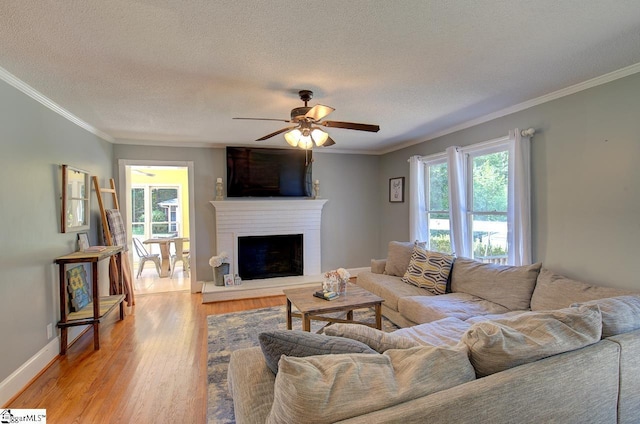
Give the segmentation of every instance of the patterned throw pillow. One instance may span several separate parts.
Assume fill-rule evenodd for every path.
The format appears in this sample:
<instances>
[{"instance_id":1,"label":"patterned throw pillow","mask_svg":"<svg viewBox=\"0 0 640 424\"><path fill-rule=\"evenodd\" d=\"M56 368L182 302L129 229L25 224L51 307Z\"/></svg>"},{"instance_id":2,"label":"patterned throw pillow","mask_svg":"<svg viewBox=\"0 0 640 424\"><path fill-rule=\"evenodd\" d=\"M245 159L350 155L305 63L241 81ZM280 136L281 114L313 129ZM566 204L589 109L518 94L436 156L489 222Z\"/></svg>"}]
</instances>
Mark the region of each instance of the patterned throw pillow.
<instances>
[{"instance_id":1,"label":"patterned throw pillow","mask_svg":"<svg viewBox=\"0 0 640 424\"><path fill-rule=\"evenodd\" d=\"M67 285L67 289L69 293L69 308L70 312L77 312L83 308L91 302L91 297L88 284L86 280L86 269L81 265L67 270L67 277L68 281Z\"/></svg>"},{"instance_id":2,"label":"patterned throw pillow","mask_svg":"<svg viewBox=\"0 0 640 424\"><path fill-rule=\"evenodd\" d=\"M417 245L414 248L409 265L406 272L402 278L403 282L415 285L426 289L432 293L437 295L446 293L447 283L454 259L453 255L449 255L424 249Z\"/></svg>"}]
</instances>

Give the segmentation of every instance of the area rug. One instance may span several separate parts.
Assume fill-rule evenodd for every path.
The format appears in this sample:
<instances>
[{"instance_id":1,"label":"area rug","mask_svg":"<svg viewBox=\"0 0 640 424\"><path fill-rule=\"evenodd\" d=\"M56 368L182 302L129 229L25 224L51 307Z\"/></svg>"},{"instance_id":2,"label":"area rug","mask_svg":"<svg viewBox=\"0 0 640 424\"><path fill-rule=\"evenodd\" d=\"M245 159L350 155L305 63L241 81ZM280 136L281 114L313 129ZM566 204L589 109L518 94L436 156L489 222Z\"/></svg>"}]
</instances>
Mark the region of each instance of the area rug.
<instances>
[{"instance_id":1,"label":"area rug","mask_svg":"<svg viewBox=\"0 0 640 424\"><path fill-rule=\"evenodd\" d=\"M218 315L211 315L207 317L208 327L208 387L207 420L209 424L217 423L235 423L233 408L233 402L227 390L227 369L231 352L235 350L259 345L258 336L261 332L277 329L286 329L286 307L282 306ZM376 318L373 310L363 309L354 311L354 319L374 323ZM383 330L392 331L399 328L383 317ZM323 327L326 322L312 321L312 332L317 331ZM301 330L301 320L293 317L293 329Z\"/></svg>"}]
</instances>

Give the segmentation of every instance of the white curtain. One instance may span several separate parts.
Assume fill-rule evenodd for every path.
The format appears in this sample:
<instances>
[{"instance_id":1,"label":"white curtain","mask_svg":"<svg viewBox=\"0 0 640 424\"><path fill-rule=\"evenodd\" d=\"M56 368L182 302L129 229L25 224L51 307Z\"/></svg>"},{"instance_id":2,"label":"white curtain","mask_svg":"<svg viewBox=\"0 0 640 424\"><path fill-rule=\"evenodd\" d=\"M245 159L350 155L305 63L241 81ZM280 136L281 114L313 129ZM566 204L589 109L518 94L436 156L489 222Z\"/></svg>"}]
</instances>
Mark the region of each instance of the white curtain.
<instances>
[{"instance_id":1,"label":"white curtain","mask_svg":"<svg viewBox=\"0 0 640 424\"><path fill-rule=\"evenodd\" d=\"M466 170L465 161L465 155L459 151L458 146L452 146L446 149L448 169L449 187L449 192L450 200L449 204L450 212L450 233L453 253L459 257L471 257L472 253L470 242L467 236L468 232L467 208L466 183L465 174Z\"/></svg>"},{"instance_id":2,"label":"white curtain","mask_svg":"<svg viewBox=\"0 0 640 424\"><path fill-rule=\"evenodd\" d=\"M520 129L509 131L509 175L507 219L508 223L508 263L514 265L526 265L531 263L531 229L530 206L530 137L522 137Z\"/></svg>"},{"instance_id":3,"label":"white curtain","mask_svg":"<svg viewBox=\"0 0 640 424\"><path fill-rule=\"evenodd\" d=\"M426 218L426 209L424 163L419 156L413 156L409 158L410 166L410 197L409 201L410 219L410 241L427 241L429 232L428 225L428 221Z\"/></svg>"}]
</instances>

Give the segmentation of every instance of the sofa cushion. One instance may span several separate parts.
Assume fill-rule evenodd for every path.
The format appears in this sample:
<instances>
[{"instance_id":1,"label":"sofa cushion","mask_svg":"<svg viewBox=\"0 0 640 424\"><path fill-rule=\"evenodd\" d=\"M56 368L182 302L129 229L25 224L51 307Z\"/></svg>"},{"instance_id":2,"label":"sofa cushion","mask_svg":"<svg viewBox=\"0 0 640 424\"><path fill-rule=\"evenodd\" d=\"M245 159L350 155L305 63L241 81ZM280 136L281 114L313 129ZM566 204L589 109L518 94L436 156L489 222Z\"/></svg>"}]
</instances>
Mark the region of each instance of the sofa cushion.
<instances>
[{"instance_id":1,"label":"sofa cushion","mask_svg":"<svg viewBox=\"0 0 640 424\"><path fill-rule=\"evenodd\" d=\"M336 323L329 326L325 327L324 332L325 334L339 338L348 338L363 343L377 352L382 353L390 349L402 349L420 346L418 342L395 333L389 333L367 326L359 324L354 324Z\"/></svg>"},{"instance_id":2,"label":"sofa cushion","mask_svg":"<svg viewBox=\"0 0 640 424\"><path fill-rule=\"evenodd\" d=\"M633 292L626 290L590 285L586 283L574 280L555 273L545 268L542 268L538 277L535 289L531 299L531 310L549 310L565 308L574 303L585 302L597 299L633 294Z\"/></svg>"},{"instance_id":3,"label":"sofa cushion","mask_svg":"<svg viewBox=\"0 0 640 424\"><path fill-rule=\"evenodd\" d=\"M450 293L438 296L411 296L403 297L398 300L398 311L407 319L419 324L435 321L449 317L453 317L464 320L477 315L498 314L510 311L505 307L471 294L463 293Z\"/></svg>"},{"instance_id":4,"label":"sofa cushion","mask_svg":"<svg viewBox=\"0 0 640 424\"><path fill-rule=\"evenodd\" d=\"M240 423L257 422L264 422L270 411L273 401L273 391L276 377L266 365L263 353L259 346L248 348L230 351L227 375L227 382L229 393L233 400L233 410L236 422ZM208 419L214 422L223 422L227 417L219 417L215 416ZM215 378L222 378L222 375L215 375Z\"/></svg>"},{"instance_id":5,"label":"sofa cushion","mask_svg":"<svg viewBox=\"0 0 640 424\"><path fill-rule=\"evenodd\" d=\"M470 325L480 322L512 317L526 312L531 312L529 311L510 311L505 313L500 314L496 314L480 315L469 318L464 321Z\"/></svg>"},{"instance_id":6,"label":"sofa cushion","mask_svg":"<svg viewBox=\"0 0 640 424\"><path fill-rule=\"evenodd\" d=\"M431 322L400 329L393 332L391 334L402 337L406 339L410 339L422 345L428 345L444 347L456 347L459 343L462 337L471 326L472 324L453 317L446 318Z\"/></svg>"},{"instance_id":7,"label":"sofa cushion","mask_svg":"<svg viewBox=\"0 0 640 424\"><path fill-rule=\"evenodd\" d=\"M371 259L371 265L370 263L371 271L372 273L379 274L384 274L385 269L386 265L386 259Z\"/></svg>"},{"instance_id":8,"label":"sofa cushion","mask_svg":"<svg viewBox=\"0 0 640 424\"><path fill-rule=\"evenodd\" d=\"M391 241L388 245L388 250L384 274L402 277L407 270L413 251L414 245L420 245L421 247L425 247L425 243Z\"/></svg>"},{"instance_id":9,"label":"sofa cushion","mask_svg":"<svg viewBox=\"0 0 640 424\"><path fill-rule=\"evenodd\" d=\"M528 312L511 317L476 323L463 335L461 342L465 344L469 350L469 356L478 376L485 376L550 356L588 346L600 340L602 329L602 318L598 305L590 305L576 308L568 308L554 311Z\"/></svg>"},{"instance_id":10,"label":"sofa cushion","mask_svg":"<svg viewBox=\"0 0 640 424\"><path fill-rule=\"evenodd\" d=\"M427 250L416 245L413 250L409 265L402 279L403 282L424 288L435 295L446 293L449 276L454 259L452 255Z\"/></svg>"},{"instance_id":11,"label":"sofa cushion","mask_svg":"<svg viewBox=\"0 0 640 424\"><path fill-rule=\"evenodd\" d=\"M457 258L453 266L452 272L451 285L452 292L462 292L474 295L501 305L510 310L526 310L530 308L531 297L535 287L537 278L541 267L541 263L523 266L513 266L484 263L465 258Z\"/></svg>"},{"instance_id":12,"label":"sofa cushion","mask_svg":"<svg viewBox=\"0 0 640 424\"><path fill-rule=\"evenodd\" d=\"M357 280L357 285L382 298L385 300L383 305L395 311L398 311L398 301L401 297L408 296L426 296L433 295L425 289L402 282L400 277L378 274L373 273L369 271L363 271L358 273Z\"/></svg>"},{"instance_id":13,"label":"sofa cushion","mask_svg":"<svg viewBox=\"0 0 640 424\"><path fill-rule=\"evenodd\" d=\"M447 389L475 379L475 373L468 360L466 353L450 349L422 346L409 349L389 350L383 355L352 354L316 356L300 358L282 356L274 387L274 402L266 423L331 423L371 412Z\"/></svg>"},{"instance_id":14,"label":"sofa cushion","mask_svg":"<svg viewBox=\"0 0 640 424\"><path fill-rule=\"evenodd\" d=\"M581 305L598 305L602 315L602 338L604 338L633 331L640 329L640 295L635 295L621 296L594 300L579 304L572 305L572 307L577 307Z\"/></svg>"},{"instance_id":15,"label":"sofa cushion","mask_svg":"<svg viewBox=\"0 0 640 424\"><path fill-rule=\"evenodd\" d=\"M350 353L378 353L365 344L353 339L340 337L332 337L327 335L311 333L302 331L280 330L259 333L259 341L267 366L276 375L278 371L278 363L282 355L301 357L316 355Z\"/></svg>"}]
</instances>

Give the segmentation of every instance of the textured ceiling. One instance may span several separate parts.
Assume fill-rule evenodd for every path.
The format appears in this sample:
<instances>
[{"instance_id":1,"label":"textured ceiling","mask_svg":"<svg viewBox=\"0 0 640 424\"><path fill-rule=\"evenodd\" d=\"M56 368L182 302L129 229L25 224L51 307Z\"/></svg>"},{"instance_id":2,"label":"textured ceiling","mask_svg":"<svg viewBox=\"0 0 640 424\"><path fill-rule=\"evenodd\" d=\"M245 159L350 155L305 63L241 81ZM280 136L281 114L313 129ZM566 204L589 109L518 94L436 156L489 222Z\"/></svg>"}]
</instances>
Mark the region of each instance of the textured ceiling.
<instances>
[{"instance_id":1,"label":"textured ceiling","mask_svg":"<svg viewBox=\"0 0 640 424\"><path fill-rule=\"evenodd\" d=\"M316 93L309 105L324 104L337 109L327 119L377 124L382 128L375 134L332 128L327 130L337 143L331 150L379 152L426 139L448 129L526 101L640 62L640 0L522 0L444 1L420 0L373 1L355 0L296 1L128 0L1 0L0 5L0 66L80 119L118 141L145 140L162 145L249 145L257 138L288 125L284 123L231 120L237 116L287 119L291 108L302 106L296 91L309 88ZM260 145L284 147L284 138L278 135Z\"/></svg>"}]
</instances>

